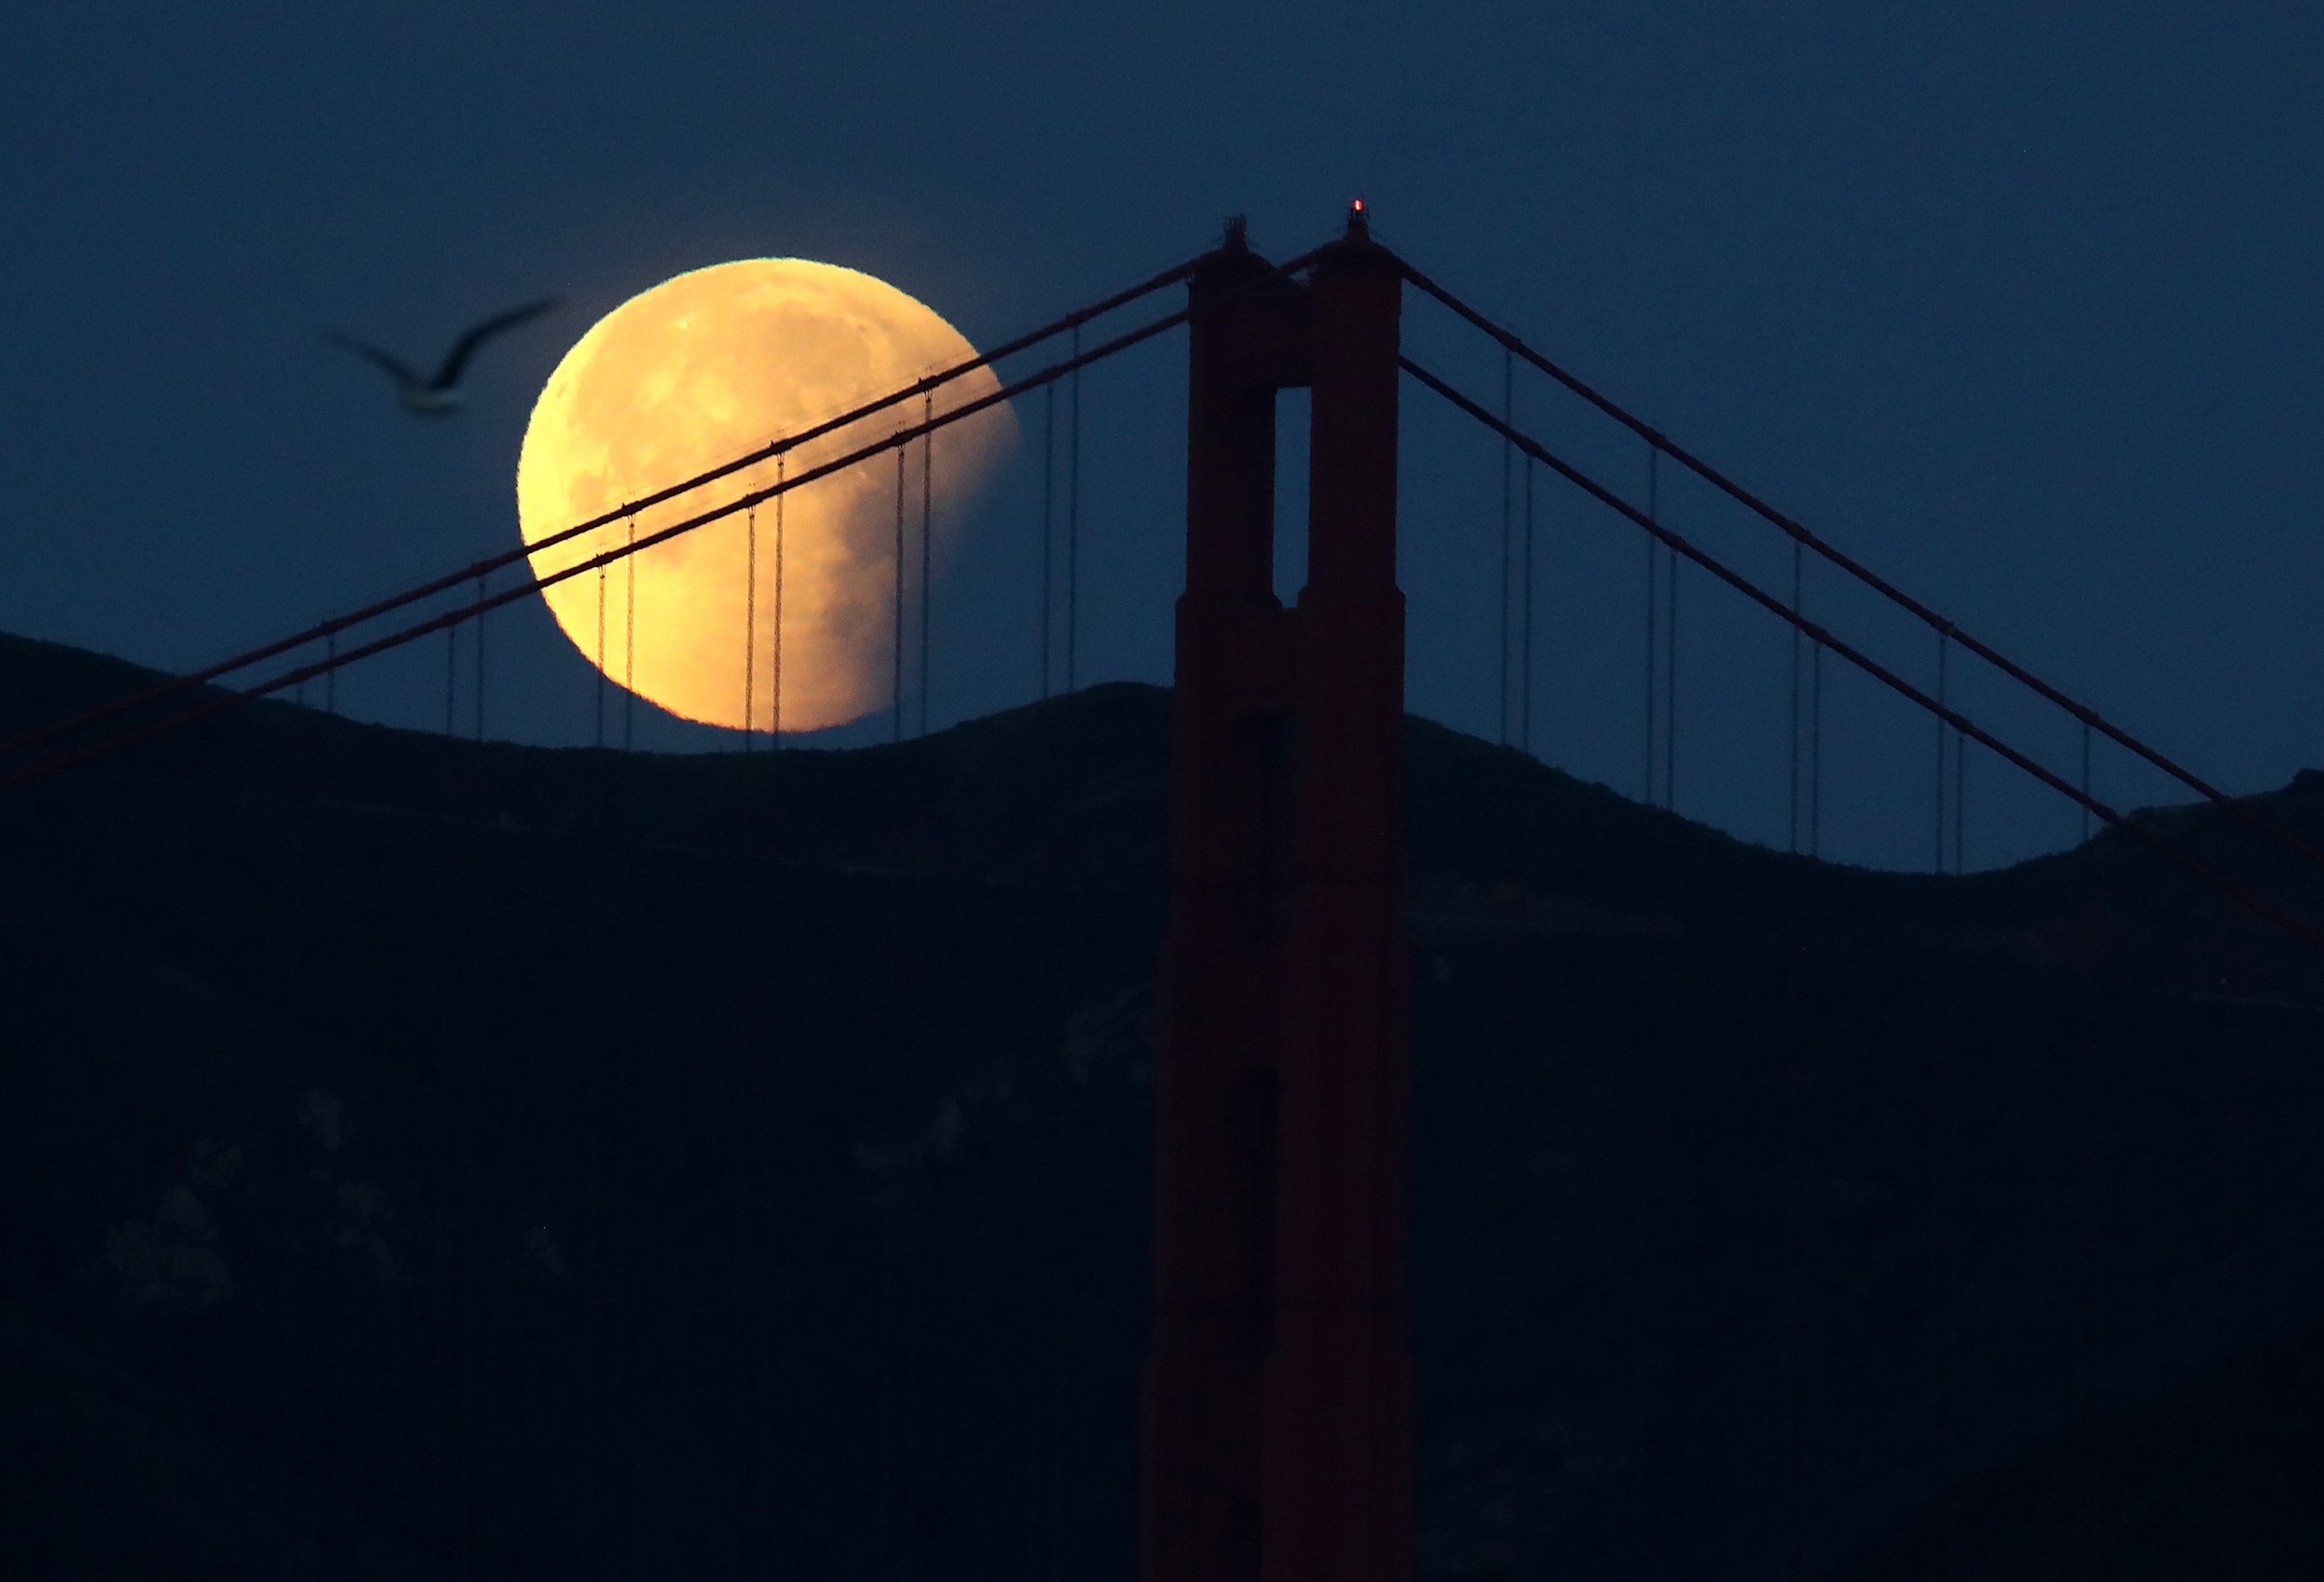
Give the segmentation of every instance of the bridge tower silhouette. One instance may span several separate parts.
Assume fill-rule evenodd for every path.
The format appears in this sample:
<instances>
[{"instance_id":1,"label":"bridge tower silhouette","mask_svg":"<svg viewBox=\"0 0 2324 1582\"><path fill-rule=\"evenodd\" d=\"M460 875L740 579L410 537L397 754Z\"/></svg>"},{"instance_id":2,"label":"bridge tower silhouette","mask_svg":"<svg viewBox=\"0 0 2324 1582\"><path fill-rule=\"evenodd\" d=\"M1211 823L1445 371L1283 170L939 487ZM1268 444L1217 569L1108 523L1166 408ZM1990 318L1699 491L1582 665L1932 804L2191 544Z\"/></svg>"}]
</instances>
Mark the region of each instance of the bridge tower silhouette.
<instances>
[{"instance_id":1,"label":"bridge tower silhouette","mask_svg":"<svg viewBox=\"0 0 2324 1582\"><path fill-rule=\"evenodd\" d=\"M1404 600L1394 577L1401 265L1369 239L1360 204L1302 285L1249 250L1239 219L1193 273L1189 372L1186 583L1176 611L1169 925L1161 956L1163 1049L1157 1078L1155 1329L1143 1383L1141 1582L1400 1582L1410 1573L1412 1376L1408 1351L1406 1248L1406 946L1402 920ZM1310 389L1308 581L1291 610L1274 592L1276 393Z\"/></svg>"}]
</instances>

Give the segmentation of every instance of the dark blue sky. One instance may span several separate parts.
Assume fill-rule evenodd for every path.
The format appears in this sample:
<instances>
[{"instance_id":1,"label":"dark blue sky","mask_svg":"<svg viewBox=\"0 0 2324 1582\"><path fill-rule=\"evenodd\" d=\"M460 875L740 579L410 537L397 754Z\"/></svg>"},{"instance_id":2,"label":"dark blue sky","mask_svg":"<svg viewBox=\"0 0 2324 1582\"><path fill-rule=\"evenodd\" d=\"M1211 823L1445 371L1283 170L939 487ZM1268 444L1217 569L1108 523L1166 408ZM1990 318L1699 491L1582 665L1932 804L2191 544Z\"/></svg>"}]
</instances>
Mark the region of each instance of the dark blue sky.
<instances>
[{"instance_id":1,"label":"dark blue sky","mask_svg":"<svg viewBox=\"0 0 2324 1582\"><path fill-rule=\"evenodd\" d=\"M677 270L737 257L795 254L892 280L987 346L1207 245L1233 210L1279 257L1321 241L1361 192L1383 239L1656 424L1944 612L2233 790L2262 790L2324 758L2323 15L2299 7L1923 5L1259 7L654 7L556 5L41 7L8 22L0 115L0 627L189 667L515 541L512 469L528 404L558 356L600 313ZM1182 493L1182 340L1175 337L1085 384L1083 679L1164 678ZM1548 759L1634 794L1641 782L1644 552L1634 531L1543 481L1534 742ZM1491 735L1499 451L1407 384L1404 517L1414 708ZM1694 573L1682 576L1678 808L1752 838L1786 842L1786 642L1772 622ZM1034 691L1037 448L976 520L967 562L937 590L937 722L1026 698ZM1889 866L1930 862L1934 728L1836 676L1827 692L1826 853ZM449 425L404 419L373 373L314 337L326 323L428 356L474 316L546 291L569 304L479 359L471 410ZM559 743L588 735L588 668L535 609L499 619L490 638L492 733ZM1973 751L1967 859L1981 867L2070 841L2080 815ZM1665 516L1766 581L1788 581L1788 545L1694 485L1667 484ZM1518 414L1624 490L1644 489L1640 448L1523 379ZM342 681L350 712L416 725L441 717L442 648ZM1812 572L1809 602L1920 680L1934 676L1934 644ZM1497 401L1499 357L1418 301L1406 310L1414 354ZM2073 771L2076 730L1957 666L1959 694L2009 734ZM2179 798L2103 750L2097 790L2128 804ZM717 746L709 733L649 720L641 745Z\"/></svg>"}]
</instances>

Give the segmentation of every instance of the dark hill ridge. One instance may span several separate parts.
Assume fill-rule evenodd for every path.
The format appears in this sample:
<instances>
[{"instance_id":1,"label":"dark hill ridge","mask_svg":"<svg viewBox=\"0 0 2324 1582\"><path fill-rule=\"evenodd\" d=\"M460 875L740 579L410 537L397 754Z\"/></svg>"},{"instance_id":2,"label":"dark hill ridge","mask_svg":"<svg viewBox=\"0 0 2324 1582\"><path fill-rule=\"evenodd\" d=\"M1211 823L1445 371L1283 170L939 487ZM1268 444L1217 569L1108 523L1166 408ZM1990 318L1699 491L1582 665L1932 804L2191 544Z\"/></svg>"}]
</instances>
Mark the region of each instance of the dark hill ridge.
<instances>
[{"instance_id":1,"label":"dark hill ridge","mask_svg":"<svg viewBox=\"0 0 2324 1582\"><path fill-rule=\"evenodd\" d=\"M1097 883L1151 894L1164 862L1169 692L1142 683L1105 683L1053 704L1025 705L902 744L849 750L681 756L524 748L361 724L287 705L265 703L77 774L147 783L180 775L363 812L488 824L510 835L603 835L824 865L859 865L1009 884ZM1419 909L1600 930L1767 933L1774 927L1826 944L1877 939L1992 951L2152 987L2324 1002L2324 971L2311 953L2119 834L2107 830L2083 849L1959 879L1828 865L1740 841L1417 716L1407 725L1413 903ZM0 735L152 685L155 673L59 645L0 637ZM2142 811L2137 817L2258 891L2308 916L2324 916L2324 876L2206 806ZM2250 798L2254 808L2324 846L2324 771L2307 770L2284 789Z\"/></svg>"},{"instance_id":2,"label":"dark hill ridge","mask_svg":"<svg viewBox=\"0 0 2324 1582\"><path fill-rule=\"evenodd\" d=\"M2080 1420L2046 1437L2035 1449L1960 1485L1852 1555L1827 1582L1937 1582L1972 1576L1987 1582L2283 1582L2324 1574L2324 1324L2312 1324L2237 1354L2164 1397L2126 1412Z\"/></svg>"},{"instance_id":3,"label":"dark hill ridge","mask_svg":"<svg viewBox=\"0 0 2324 1582\"><path fill-rule=\"evenodd\" d=\"M370 1525L311 1488L283 1480L283 1469L261 1466L191 1421L186 1407L139 1378L49 1334L9 1303L0 1303L0 1417L7 1423L7 1499L0 1502L0 1553L19 1576L165 1576L192 1582L291 1582L320 1575L376 1582L426 1582L442 1575L418 1566Z\"/></svg>"},{"instance_id":4,"label":"dark hill ridge","mask_svg":"<svg viewBox=\"0 0 2324 1582\"><path fill-rule=\"evenodd\" d=\"M1159 921L1166 693L1119 685L1010 712L891 748L680 758L469 745L264 705L13 798L0 815L0 1127L8 1299L55 1333L169 1386L254 1465L290 1464L445 1573L582 1577L785 1565L809 1576L891 1568L913 1543L922 1577L1023 1575L1037 1542L1082 1573L1127 1562L1146 1268L1151 980ZM2075 1417L2148 1403L2324 1306L2324 1202L2311 1141L2324 1114L2324 1019L2247 1000L2307 992L2306 964L2119 840L1961 882L1830 868L1751 848L1420 720L1410 725L1415 931L1415 1342L1420 1368L1423 1574L1494 1565L1517 1577L1795 1575ZM0 732L131 690L145 673L56 646L0 639ZM2210 812L2165 811L2220 862L2291 900L2315 889ZM2257 800L2315 835L2324 824L2324 775Z\"/></svg>"}]
</instances>

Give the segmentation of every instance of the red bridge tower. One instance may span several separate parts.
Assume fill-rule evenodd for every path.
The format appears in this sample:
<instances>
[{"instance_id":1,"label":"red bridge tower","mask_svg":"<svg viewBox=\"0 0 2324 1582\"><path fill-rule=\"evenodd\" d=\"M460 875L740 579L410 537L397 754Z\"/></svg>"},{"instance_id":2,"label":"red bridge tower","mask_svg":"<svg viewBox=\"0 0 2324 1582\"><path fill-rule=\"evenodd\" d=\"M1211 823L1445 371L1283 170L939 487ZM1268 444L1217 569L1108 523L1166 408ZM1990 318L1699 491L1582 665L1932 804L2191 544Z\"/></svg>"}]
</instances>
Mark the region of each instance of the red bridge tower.
<instances>
[{"instance_id":1,"label":"red bridge tower","mask_svg":"<svg viewBox=\"0 0 2324 1582\"><path fill-rule=\"evenodd\" d=\"M1155 1336L1144 1381L1141 1582L1406 1582L1411 1569L1411 1370L1406 1341L1407 948L1402 927L1403 597L1394 581L1400 273L1393 257L1369 241L1360 204L1303 285L1248 251L1238 221L1192 280L1186 586L1177 606L1169 929L1162 959L1163 1059L1158 1072ZM1307 584L1290 611L1273 593L1275 392L1303 385L1312 390Z\"/></svg>"}]
</instances>

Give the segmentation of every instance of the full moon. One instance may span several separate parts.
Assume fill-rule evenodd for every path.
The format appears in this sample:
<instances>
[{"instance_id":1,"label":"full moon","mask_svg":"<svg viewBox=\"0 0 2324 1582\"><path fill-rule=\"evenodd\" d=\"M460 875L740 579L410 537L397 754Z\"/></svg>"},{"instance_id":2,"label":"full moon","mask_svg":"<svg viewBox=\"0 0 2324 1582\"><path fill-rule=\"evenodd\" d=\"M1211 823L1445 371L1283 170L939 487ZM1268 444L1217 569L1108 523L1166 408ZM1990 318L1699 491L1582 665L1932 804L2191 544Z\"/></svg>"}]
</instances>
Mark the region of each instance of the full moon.
<instances>
[{"instance_id":1,"label":"full moon","mask_svg":"<svg viewBox=\"0 0 2324 1582\"><path fill-rule=\"evenodd\" d=\"M520 529L527 546L978 355L942 316L896 287L856 270L800 258L734 260L690 271L630 298L598 322L565 353L533 406L516 472ZM561 629L605 676L674 715L727 728L802 732L845 723L888 705L893 675L899 468L891 451L544 591ZM1019 438L1005 402L960 420L906 446L903 476L907 589L917 598L923 477L927 478L932 558L956 538L964 511ZM776 482L778 462L772 458L529 557L535 574L545 577ZM916 397L787 453L779 465L791 478L922 420L923 402ZM995 392L999 382L981 368L933 392L938 415Z\"/></svg>"}]
</instances>

